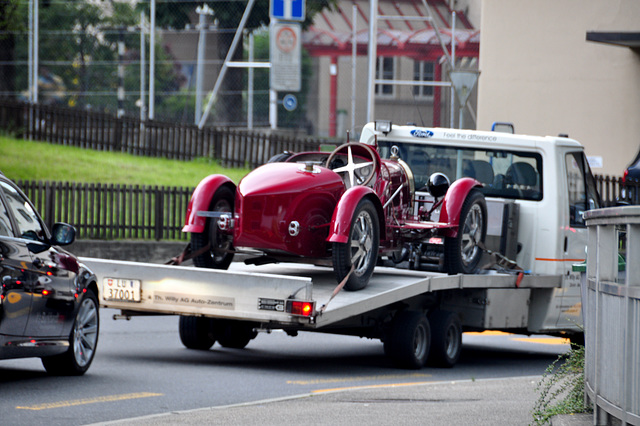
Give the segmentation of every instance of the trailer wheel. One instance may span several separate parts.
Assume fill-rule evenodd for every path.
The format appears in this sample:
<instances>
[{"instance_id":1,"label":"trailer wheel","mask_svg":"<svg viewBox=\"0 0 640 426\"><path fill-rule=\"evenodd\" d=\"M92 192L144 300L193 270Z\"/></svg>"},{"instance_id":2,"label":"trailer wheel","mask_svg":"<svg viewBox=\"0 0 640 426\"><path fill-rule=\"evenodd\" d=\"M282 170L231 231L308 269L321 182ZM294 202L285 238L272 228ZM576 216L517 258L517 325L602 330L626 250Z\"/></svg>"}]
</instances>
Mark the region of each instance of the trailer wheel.
<instances>
[{"instance_id":1,"label":"trailer wheel","mask_svg":"<svg viewBox=\"0 0 640 426\"><path fill-rule=\"evenodd\" d=\"M429 359L429 364L433 366L449 368L454 366L457 362L460 356L462 348L462 327L458 315L453 312L447 311L436 311L429 317L432 331L431 349Z\"/></svg>"},{"instance_id":2,"label":"trailer wheel","mask_svg":"<svg viewBox=\"0 0 640 426\"><path fill-rule=\"evenodd\" d=\"M487 210L485 198L479 190L473 189L469 193L465 200L461 210L458 233L456 237L445 237L445 269L450 274L471 274L476 272L479 261L480 262L483 252L479 245L481 242L484 243L487 229Z\"/></svg>"},{"instance_id":3,"label":"trailer wheel","mask_svg":"<svg viewBox=\"0 0 640 426\"><path fill-rule=\"evenodd\" d=\"M207 350L212 347L216 340L213 331L211 319L203 317L187 316L180 316L179 323L179 333L181 341L186 348L198 350Z\"/></svg>"},{"instance_id":4,"label":"trailer wheel","mask_svg":"<svg viewBox=\"0 0 640 426\"><path fill-rule=\"evenodd\" d=\"M352 219L349 243L333 243L333 265L337 280L340 283L349 273L353 264L354 269L345 285L345 289L351 291L363 289L367 285L376 264L379 247L379 230L378 217L375 206L369 199L364 199L359 202Z\"/></svg>"},{"instance_id":5,"label":"trailer wheel","mask_svg":"<svg viewBox=\"0 0 640 426\"><path fill-rule=\"evenodd\" d=\"M258 335L251 323L236 321L215 320L214 326L218 340L221 346L228 348L242 349L246 347L250 340L254 339Z\"/></svg>"},{"instance_id":6,"label":"trailer wheel","mask_svg":"<svg viewBox=\"0 0 640 426\"><path fill-rule=\"evenodd\" d=\"M232 236L221 232L217 224L218 218L209 218L207 222L204 233L191 233L191 247L194 252L210 244L210 250L193 258L195 266L199 267L217 269L228 269L234 255L231 251L233 250L233 241ZM235 194L232 189L227 186L221 186L215 193L210 204L209 211L214 212L226 212L233 213L234 209Z\"/></svg>"},{"instance_id":7,"label":"trailer wheel","mask_svg":"<svg viewBox=\"0 0 640 426\"><path fill-rule=\"evenodd\" d=\"M431 336L430 328L428 319L423 313L416 311L402 311L397 313L393 321L390 329L384 341L384 347L385 353L398 367L408 369L421 369L425 364L429 355Z\"/></svg>"}]
</instances>

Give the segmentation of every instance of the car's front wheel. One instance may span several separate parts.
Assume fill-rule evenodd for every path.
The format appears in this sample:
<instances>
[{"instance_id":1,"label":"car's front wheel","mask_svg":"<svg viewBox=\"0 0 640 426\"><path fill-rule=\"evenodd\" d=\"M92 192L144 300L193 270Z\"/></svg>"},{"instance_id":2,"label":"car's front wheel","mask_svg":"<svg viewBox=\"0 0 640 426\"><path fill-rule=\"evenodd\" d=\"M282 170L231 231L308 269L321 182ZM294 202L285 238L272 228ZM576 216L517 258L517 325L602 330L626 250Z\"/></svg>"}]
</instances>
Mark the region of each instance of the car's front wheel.
<instances>
[{"instance_id":1,"label":"car's front wheel","mask_svg":"<svg viewBox=\"0 0 640 426\"><path fill-rule=\"evenodd\" d=\"M349 241L348 243L333 243L333 265L338 283L349 276L344 288L351 291L358 290L366 287L376 265L379 246L379 227L377 211L371 200L364 199L359 202L352 219Z\"/></svg>"},{"instance_id":2,"label":"car's front wheel","mask_svg":"<svg viewBox=\"0 0 640 426\"><path fill-rule=\"evenodd\" d=\"M59 355L42 358L42 362L47 372L53 375L75 376L84 374L90 366L94 357L97 347L99 331L99 307L96 295L91 291L87 291L84 295L76 314L73 326L69 340L69 347L67 351Z\"/></svg>"},{"instance_id":3,"label":"car's front wheel","mask_svg":"<svg viewBox=\"0 0 640 426\"><path fill-rule=\"evenodd\" d=\"M461 210L458 232L456 237L449 237L445 238L445 265L446 271L450 274L472 274L476 272L483 253L481 246L485 240L487 229L487 210L485 198L481 192L476 189L472 189L467 196Z\"/></svg>"},{"instance_id":4,"label":"car's front wheel","mask_svg":"<svg viewBox=\"0 0 640 426\"><path fill-rule=\"evenodd\" d=\"M217 269L227 269L234 258L232 236L221 231L218 225L219 217L214 217L207 220L207 224L203 233L191 233L191 249L194 253L203 250L208 246L210 248L197 255L193 259L195 266L199 267ZM220 214L225 213L233 214L234 208L235 195L232 189L226 186L221 186L215 193L210 204L209 211Z\"/></svg>"}]
</instances>

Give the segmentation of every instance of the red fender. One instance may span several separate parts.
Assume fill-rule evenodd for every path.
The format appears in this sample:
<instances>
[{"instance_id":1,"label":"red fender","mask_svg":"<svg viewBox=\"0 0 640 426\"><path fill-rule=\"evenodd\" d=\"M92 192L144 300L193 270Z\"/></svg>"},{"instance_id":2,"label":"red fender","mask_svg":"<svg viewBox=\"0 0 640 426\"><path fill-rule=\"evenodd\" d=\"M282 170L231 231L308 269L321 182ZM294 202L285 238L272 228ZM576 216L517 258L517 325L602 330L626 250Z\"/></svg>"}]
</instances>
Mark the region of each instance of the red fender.
<instances>
[{"instance_id":1,"label":"red fender","mask_svg":"<svg viewBox=\"0 0 640 426\"><path fill-rule=\"evenodd\" d=\"M352 219L358 204L363 198L367 197L371 199L376 207L378 213L380 232L380 240L385 239L385 219L381 203L373 189L365 186L354 186L344 193L338 202L334 211L330 226L330 233L327 239L328 242L347 243L349 240Z\"/></svg>"},{"instance_id":2,"label":"red fender","mask_svg":"<svg viewBox=\"0 0 640 426\"><path fill-rule=\"evenodd\" d=\"M200 182L194 191L189 202L186 214L185 223L182 232L200 233L204 232L207 218L198 216L196 212L208 210L213 197L216 191L223 185L230 185L235 192L235 185L231 179L223 175L214 174L206 177Z\"/></svg>"},{"instance_id":3,"label":"red fender","mask_svg":"<svg viewBox=\"0 0 640 426\"><path fill-rule=\"evenodd\" d=\"M482 187L482 184L478 181L472 178L465 177L455 181L452 185L451 185L446 194L441 208L439 222L455 225L455 228L452 228L444 232L446 236L456 237L457 235L462 206L470 191L474 188Z\"/></svg>"}]
</instances>

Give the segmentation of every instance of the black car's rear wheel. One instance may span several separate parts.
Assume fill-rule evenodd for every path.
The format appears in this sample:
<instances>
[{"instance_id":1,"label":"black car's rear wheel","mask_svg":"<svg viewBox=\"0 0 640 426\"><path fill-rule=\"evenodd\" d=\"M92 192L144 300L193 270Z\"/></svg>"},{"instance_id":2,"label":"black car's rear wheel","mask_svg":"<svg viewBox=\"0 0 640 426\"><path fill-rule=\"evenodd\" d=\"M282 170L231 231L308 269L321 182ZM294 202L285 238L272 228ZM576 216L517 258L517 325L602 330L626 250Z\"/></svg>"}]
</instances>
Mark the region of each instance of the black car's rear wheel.
<instances>
[{"instance_id":1,"label":"black car's rear wheel","mask_svg":"<svg viewBox=\"0 0 640 426\"><path fill-rule=\"evenodd\" d=\"M483 253L480 243L484 244L487 228L487 210L485 198L479 190L473 189L468 194L462 206L457 237L445 237L445 269L450 274L471 274L476 272Z\"/></svg>"},{"instance_id":2,"label":"black car's rear wheel","mask_svg":"<svg viewBox=\"0 0 640 426\"><path fill-rule=\"evenodd\" d=\"M231 235L222 232L218 225L219 217L208 218L204 233L191 233L191 250L195 252L204 248L209 244L209 249L203 253L200 254L193 259L195 266L199 267L217 269L227 269L232 261L233 257L233 240ZM233 214L234 208L235 195L232 189L227 186L221 186L215 193L210 204L209 212Z\"/></svg>"},{"instance_id":3,"label":"black car's rear wheel","mask_svg":"<svg viewBox=\"0 0 640 426\"><path fill-rule=\"evenodd\" d=\"M353 291L366 287L376 265L379 246L379 226L376 208L370 200L362 199L356 208L352 220L349 241L348 243L333 243L333 264L338 282L342 281L350 272L353 264L353 269L344 288Z\"/></svg>"},{"instance_id":4,"label":"black car's rear wheel","mask_svg":"<svg viewBox=\"0 0 640 426\"><path fill-rule=\"evenodd\" d=\"M67 351L59 355L42 358L42 362L46 370L49 374L71 376L84 374L90 366L94 357L97 347L99 331L99 307L96 295L92 291L88 291L84 295L77 312L75 318L69 341L69 347Z\"/></svg>"}]
</instances>

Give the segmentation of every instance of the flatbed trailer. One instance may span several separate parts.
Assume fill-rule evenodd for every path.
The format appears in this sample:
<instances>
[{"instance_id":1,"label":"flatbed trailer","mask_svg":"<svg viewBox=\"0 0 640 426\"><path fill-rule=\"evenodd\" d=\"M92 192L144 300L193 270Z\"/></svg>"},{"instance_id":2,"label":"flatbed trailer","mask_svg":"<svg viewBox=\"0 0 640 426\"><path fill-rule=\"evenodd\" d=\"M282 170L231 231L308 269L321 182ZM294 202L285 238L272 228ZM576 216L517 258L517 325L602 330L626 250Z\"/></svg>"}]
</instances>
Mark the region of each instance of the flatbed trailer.
<instances>
[{"instance_id":1,"label":"flatbed trailer","mask_svg":"<svg viewBox=\"0 0 640 426\"><path fill-rule=\"evenodd\" d=\"M434 365L451 366L457 361L461 348L461 332L468 330L496 329L532 333L528 325L541 322L534 317L546 315L535 308L545 305L535 302L536 298L547 298L552 290L561 286L561 276L539 276L519 274L447 275L442 273L406 270L378 266L368 286L357 292L339 291L332 268L300 264L281 264L257 266L233 263L228 271L189 267L82 258L98 277L101 307L120 309L124 318L139 315L181 315L180 334L184 345L194 349L208 349L216 340L224 346L243 347L260 331L283 330L292 336L301 331L336 333L381 339L385 345L385 352L402 368L420 368L431 352L430 359ZM139 293L132 292L139 286Z\"/></svg>"}]
</instances>

